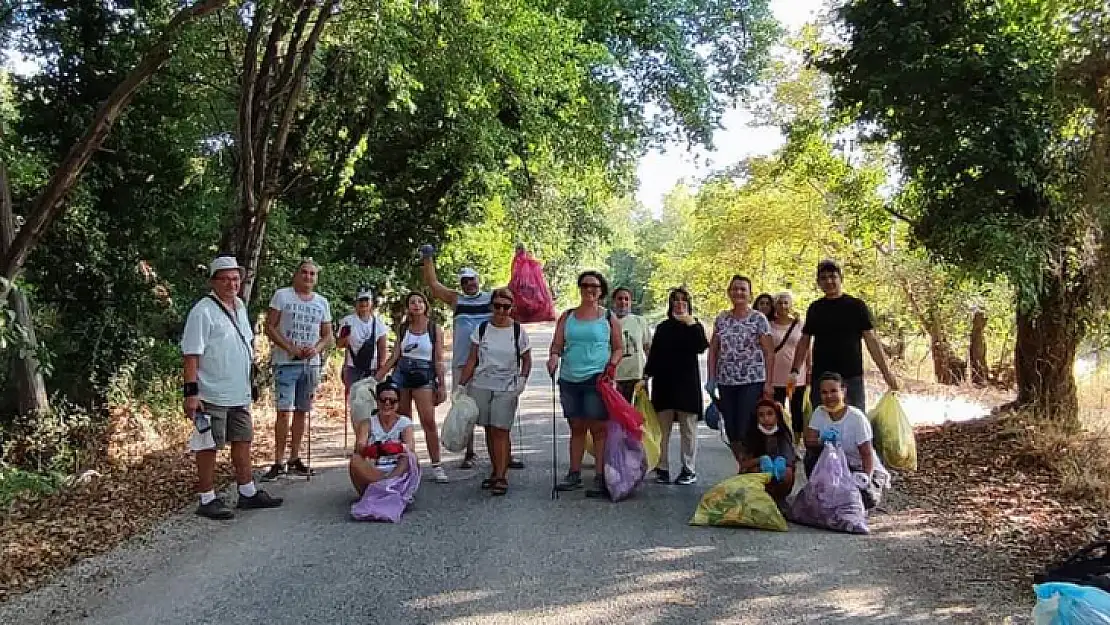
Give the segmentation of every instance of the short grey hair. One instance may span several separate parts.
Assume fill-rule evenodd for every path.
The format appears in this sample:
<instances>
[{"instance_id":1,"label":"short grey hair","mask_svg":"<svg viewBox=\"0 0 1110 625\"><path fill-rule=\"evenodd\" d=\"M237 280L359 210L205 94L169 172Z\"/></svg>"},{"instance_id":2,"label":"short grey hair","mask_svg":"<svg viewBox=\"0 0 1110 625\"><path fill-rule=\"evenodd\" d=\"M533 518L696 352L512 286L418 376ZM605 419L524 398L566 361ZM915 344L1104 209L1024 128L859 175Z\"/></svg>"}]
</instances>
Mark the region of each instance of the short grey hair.
<instances>
[{"instance_id":1,"label":"short grey hair","mask_svg":"<svg viewBox=\"0 0 1110 625\"><path fill-rule=\"evenodd\" d=\"M785 299L789 299L792 305L794 299L793 295L788 291L784 291L774 294L773 301L776 306L780 300Z\"/></svg>"}]
</instances>

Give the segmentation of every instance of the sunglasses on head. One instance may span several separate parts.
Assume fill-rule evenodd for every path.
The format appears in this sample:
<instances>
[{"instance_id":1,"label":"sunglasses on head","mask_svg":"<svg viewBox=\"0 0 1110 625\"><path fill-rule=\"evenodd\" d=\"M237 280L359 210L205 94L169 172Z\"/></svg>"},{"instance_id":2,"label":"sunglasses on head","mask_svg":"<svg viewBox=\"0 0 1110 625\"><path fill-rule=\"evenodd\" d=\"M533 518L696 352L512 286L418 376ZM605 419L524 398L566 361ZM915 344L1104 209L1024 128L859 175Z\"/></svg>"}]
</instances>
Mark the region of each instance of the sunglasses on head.
<instances>
[{"instance_id":1,"label":"sunglasses on head","mask_svg":"<svg viewBox=\"0 0 1110 625\"><path fill-rule=\"evenodd\" d=\"M513 305L512 303L500 303L496 302L491 305L496 310L502 310L507 311L512 309Z\"/></svg>"}]
</instances>

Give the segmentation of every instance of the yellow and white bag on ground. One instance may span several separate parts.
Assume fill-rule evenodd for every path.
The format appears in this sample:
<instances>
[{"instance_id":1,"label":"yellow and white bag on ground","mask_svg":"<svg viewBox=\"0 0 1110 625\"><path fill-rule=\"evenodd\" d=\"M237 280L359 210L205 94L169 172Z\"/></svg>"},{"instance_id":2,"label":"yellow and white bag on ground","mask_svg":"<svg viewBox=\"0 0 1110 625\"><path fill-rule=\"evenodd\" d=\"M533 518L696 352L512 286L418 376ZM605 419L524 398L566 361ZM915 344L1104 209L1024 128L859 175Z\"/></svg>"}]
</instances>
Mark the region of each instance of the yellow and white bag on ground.
<instances>
[{"instance_id":1,"label":"yellow and white bag on ground","mask_svg":"<svg viewBox=\"0 0 1110 625\"><path fill-rule=\"evenodd\" d=\"M787 523L772 497L764 490L771 477L768 473L745 473L728 478L714 486L702 497L689 523L693 525L716 526L747 527L777 531L787 531Z\"/></svg>"},{"instance_id":2,"label":"yellow and white bag on ground","mask_svg":"<svg viewBox=\"0 0 1110 625\"><path fill-rule=\"evenodd\" d=\"M907 471L917 471L917 454L915 437L913 428L897 397L895 392L887 392L868 415L874 432L874 447L884 465L890 468Z\"/></svg>"}]
</instances>

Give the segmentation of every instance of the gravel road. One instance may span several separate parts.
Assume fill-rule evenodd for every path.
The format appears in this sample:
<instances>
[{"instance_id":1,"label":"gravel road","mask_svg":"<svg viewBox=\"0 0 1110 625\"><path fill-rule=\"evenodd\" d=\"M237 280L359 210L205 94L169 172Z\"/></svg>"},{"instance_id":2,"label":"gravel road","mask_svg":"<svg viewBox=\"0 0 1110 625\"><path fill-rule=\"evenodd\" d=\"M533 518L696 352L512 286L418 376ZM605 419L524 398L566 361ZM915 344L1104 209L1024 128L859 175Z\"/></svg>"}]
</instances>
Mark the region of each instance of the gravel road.
<instances>
[{"instance_id":1,"label":"gravel road","mask_svg":"<svg viewBox=\"0 0 1110 625\"><path fill-rule=\"evenodd\" d=\"M477 487L487 469L452 470L450 485L423 484L414 506L399 525L351 522L346 515L353 493L339 459L310 482L286 480L270 488L287 499L280 510L247 512L227 524L207 521L185 511L112 553L80 563L49 586L0 606L0 623L178 624L553 623L982 623L1023 622L1029 608L974 576L979 556L936 539L910 511L876 515L871 536L849 536L794 526L786 533L692 527L686 524L703 491L733 471L731 457L713 432L702 427L698 485L687 487L646 484L633 499L617 504L584 498L581 491L550 500L552 419L551 383L538 365L522 404L526 470L514 472L509 496L494 499ZM567 428L557 421L560 473L565 471ZM537 364L543 362L550 332L535 331ZM678 458L677 430L672 438L672 462Z\"/></svg>"}]
</instances>

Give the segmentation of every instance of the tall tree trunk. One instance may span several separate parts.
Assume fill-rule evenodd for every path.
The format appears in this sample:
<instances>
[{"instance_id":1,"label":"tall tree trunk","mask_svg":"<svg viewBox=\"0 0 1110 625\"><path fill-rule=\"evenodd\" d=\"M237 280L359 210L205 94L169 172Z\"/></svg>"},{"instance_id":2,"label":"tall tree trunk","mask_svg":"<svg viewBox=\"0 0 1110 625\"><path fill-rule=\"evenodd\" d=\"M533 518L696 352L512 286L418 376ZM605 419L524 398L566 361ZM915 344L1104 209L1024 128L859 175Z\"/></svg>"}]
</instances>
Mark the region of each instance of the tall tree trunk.
<instances>
[{"instance_id":1,"label":"tall tree trunk","mask_svg":"<svg viewBox=\"0 0 1110 625\"><path fill-rule=\"evenodd\" d=\"M1027 311L1019 306L1016 319L1017 339L1015 350L1015 364L1018 388L1017 407L1031 410L1040 418L1052 421L1069 430L1080 429L1077 391L1074 376L1074 363L1082 336L1082 326L1074 304L1075 300L1056 276L1046 276L1045 290L1041 295L1037 311Z\"/></svg>"},{"instance_id":2,"label":"tall tree trunk","mask_svg":"<svg viewBox=\"0 0 1110 625\"><path fill-rule=\"evenodd\" d=\"M8 300L15 316L14 321L18 329L23 335L22 344L13 356L13 377L15 381L19 413L25 415L49 411L49 404L44 380L36 353L38 346L36 334L29 304L23 291L12 284L8 294ZM6 165L0 161L0 255L7 253L16 235L15 222Z\"/></svg>"},{"instance_id":3,"label":"tall tree trunk","mask_svg":"<svg viewBox=\"0 0 1110 625\"><path fill-rule=\"evenodd\" d=\"M10 281L20 272L28 256L45 234L50 225L65 211L64 200L79 178L85 166L102 144L136 92L152 78L172 56L174 44L188 23L223 7L229 0L202 0L178 12L170 21L159 40L144 55L138 64L111 93L98 109L93 120L80 140L73 145L30 207L24 224L0 261L0 276Z\"/></svg>"},{"instance_id":4,"label":"tall tree trunk","mask_svg":"<svg viewBox=\"0 0 1110 625\"><path fill-rule=\"evenodd\" d=\"M981 310L976 310L973 315L969 351L969 360L971 371L972 383L980 387L985 386L990 382L990 377L987 362L987 350L985 336L985 331L987 323L987 317L985 312Z\"/></svg>"}]
</instances>

